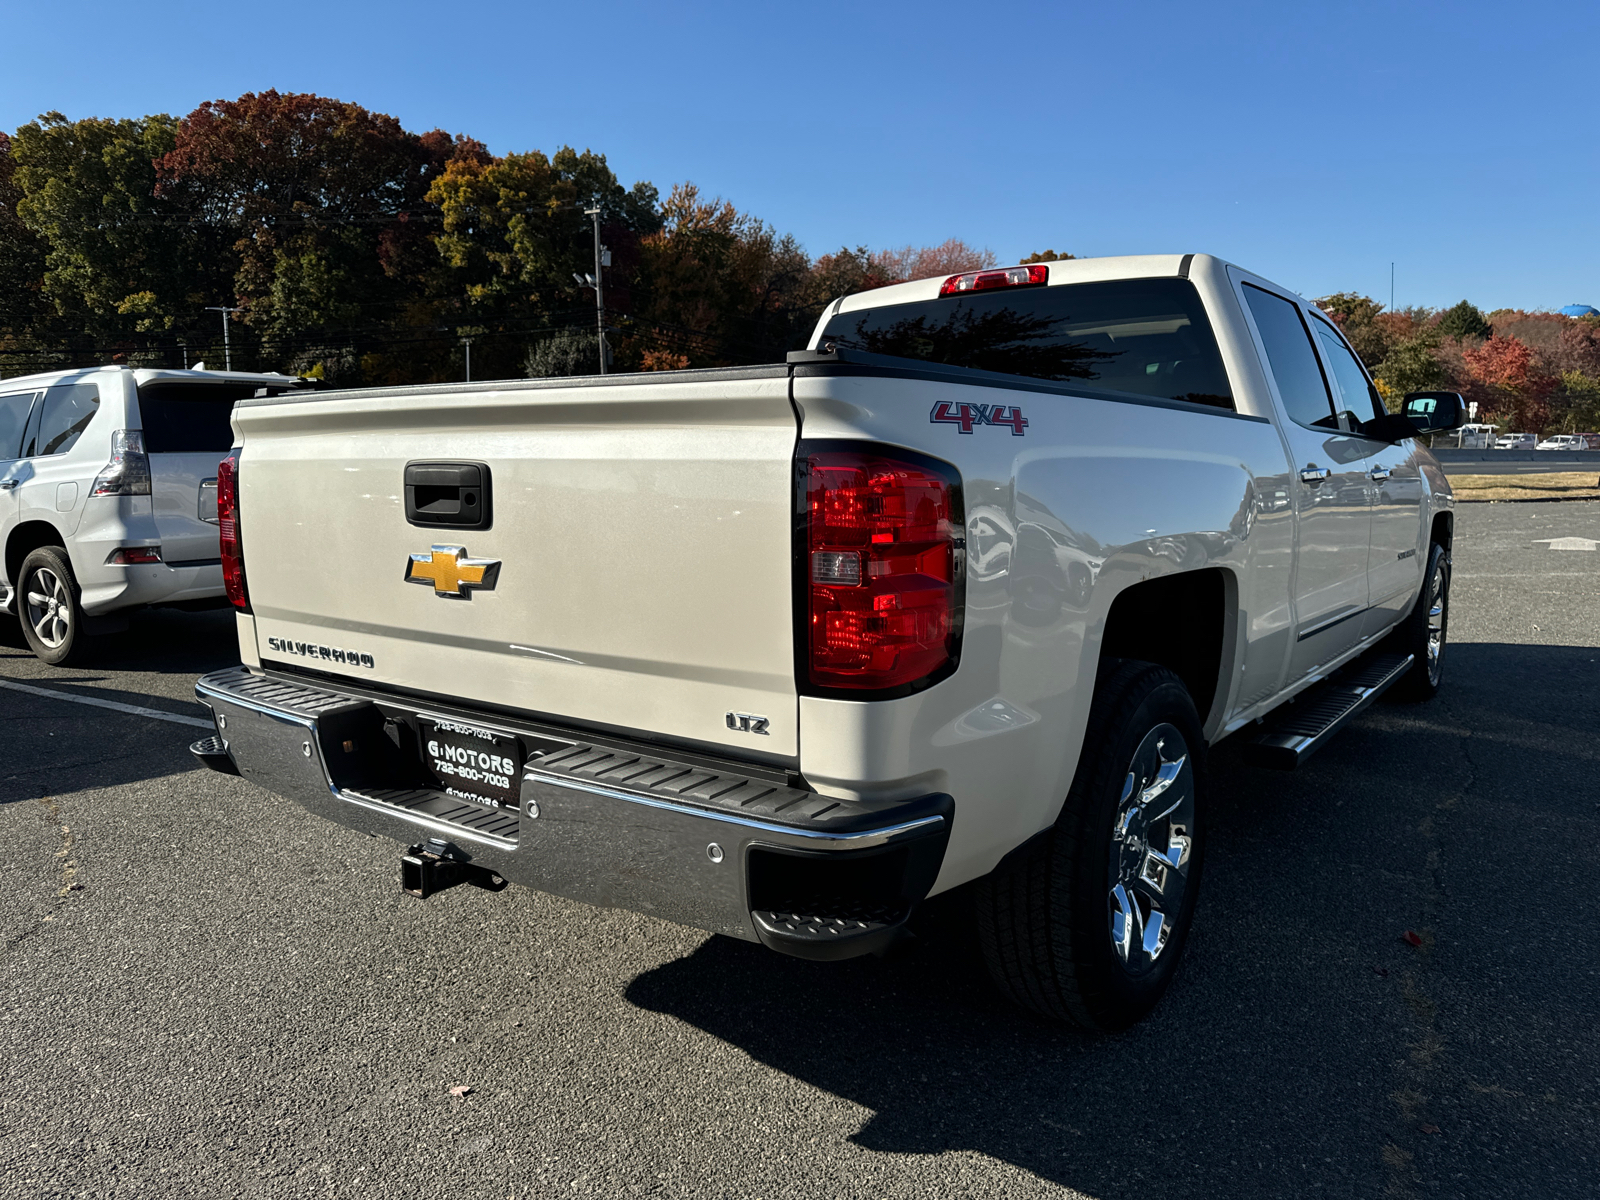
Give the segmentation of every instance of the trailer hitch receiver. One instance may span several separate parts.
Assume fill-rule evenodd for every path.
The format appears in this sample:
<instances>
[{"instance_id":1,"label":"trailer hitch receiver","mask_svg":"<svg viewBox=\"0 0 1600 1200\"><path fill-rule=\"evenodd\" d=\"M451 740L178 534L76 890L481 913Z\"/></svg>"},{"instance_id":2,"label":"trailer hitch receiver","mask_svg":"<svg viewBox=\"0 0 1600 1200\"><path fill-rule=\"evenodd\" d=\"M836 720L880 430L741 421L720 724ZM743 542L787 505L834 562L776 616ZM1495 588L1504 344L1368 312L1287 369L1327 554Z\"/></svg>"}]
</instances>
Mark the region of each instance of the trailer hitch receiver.
<instances>
[{"instance_id":1,"label":"trailer hitch receiver","mask_svg":"<svg viewBox=\"0 0 1600 1200\"><path fill-rule=\"evenodd\" d=\"M411 846L401 859L401 891L421 900L460 884L467 884L497 893L508 886L508 881L496 871L471 863L467 854L452 843L441 839L433 838L424 843Z\"/></svg>"}]
</instances>

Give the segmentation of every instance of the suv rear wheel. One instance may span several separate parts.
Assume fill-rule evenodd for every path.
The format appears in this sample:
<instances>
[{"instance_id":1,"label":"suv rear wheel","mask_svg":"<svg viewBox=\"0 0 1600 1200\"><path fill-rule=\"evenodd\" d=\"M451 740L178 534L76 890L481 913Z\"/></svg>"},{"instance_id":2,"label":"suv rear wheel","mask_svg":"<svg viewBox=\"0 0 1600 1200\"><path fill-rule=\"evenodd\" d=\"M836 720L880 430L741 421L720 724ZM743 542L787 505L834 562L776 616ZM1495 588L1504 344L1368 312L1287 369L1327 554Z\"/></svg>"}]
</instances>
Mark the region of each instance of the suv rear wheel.
<instances>
[{"instance_id":1,"label":"suv rear wheel","mask_svg":"<svg viewBox=\"0 0 1600 1200\"><path fill-rule=\"evenodd\" d=\"M1171 981L1187 935L1197 896L1204 844L1204 739L1194 705L1183 683L1168 669L1138 660L1106 660L1101 669L1077 772L1057 824L981 882L977 896L979 933L986 962L1000 990L1018 1004L1048 1018L1069 1020L1092 1029L1111 1031L1129 1026L1153 1009Z\"/></svg>"},{"instance_id":2,"label":"suv rear wheel","mask_svg":"<svg viewBox=\"0 0 1600 1200\"><path fill-rule=\"evenodd\" d=\"M84 639L84 618L80 605L80 591L65 550L58 547L46 546L35 549L25 558L20 571L16 607L27 642L37 657L51 665L64 665L78 655Z\"/></svg>"}]
</instances>

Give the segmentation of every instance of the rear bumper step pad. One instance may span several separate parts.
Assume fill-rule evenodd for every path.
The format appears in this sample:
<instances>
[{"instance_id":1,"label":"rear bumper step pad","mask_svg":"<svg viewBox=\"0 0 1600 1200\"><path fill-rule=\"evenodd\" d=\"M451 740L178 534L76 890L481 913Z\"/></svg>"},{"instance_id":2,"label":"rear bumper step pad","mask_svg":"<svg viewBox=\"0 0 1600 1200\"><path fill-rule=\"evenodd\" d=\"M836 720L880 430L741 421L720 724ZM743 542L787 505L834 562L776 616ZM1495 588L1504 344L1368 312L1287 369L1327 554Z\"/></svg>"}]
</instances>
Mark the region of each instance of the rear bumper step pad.
<instances>
[{"instance_id":1,"label":"rear bumper step pad","mask_svg":"<svg viewBox=\"0 0 1600 1200\"><path fill-rule=\"evenodd\" d=\"M362 776L362 755L350 748L371 743L406 705L389 697L364 698L236 668L202 677L195 692L216 718L218 733L191 748L208 767L237 773L339 824L406 844L447 841L456 860L537 889L603 906L630 909L811 958L843 958L879 949L896 936L934 883L948 840L954 804L945 794L882 803L842 800L742 772L737 763L676 760L660 750L576 733L565 738L502 716L473 717L486 728L517 735L530 747L516 807L482 808L429 789L386 787Z\"/></svg>"}]
</instances>

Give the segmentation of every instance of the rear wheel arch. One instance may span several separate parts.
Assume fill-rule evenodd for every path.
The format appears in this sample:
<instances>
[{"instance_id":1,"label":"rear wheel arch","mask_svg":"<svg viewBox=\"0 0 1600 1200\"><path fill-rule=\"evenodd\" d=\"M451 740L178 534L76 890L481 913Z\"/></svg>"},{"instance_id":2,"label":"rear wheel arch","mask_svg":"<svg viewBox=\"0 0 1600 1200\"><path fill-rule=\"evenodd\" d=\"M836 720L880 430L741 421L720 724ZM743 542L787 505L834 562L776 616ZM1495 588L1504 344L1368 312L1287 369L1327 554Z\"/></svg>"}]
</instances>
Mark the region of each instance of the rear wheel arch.
<instances>
[{"instance_id":1,"label":"rear wheel arch","mask_svg":"<svg viewBox=\"0 0 1600 1200\"><path fill-rule=\"evenodd\" d=\"M50 522L33 520L20 523L11 533L6 542L4 557L7 579L14 585L23 562L32 551L42 546L54 545L66 551L67 547L64 537Z\"/></svg>"},{"instance_id":2,"label":"rear wheel arch","mask_svg":"<svg viewBox=\"0 0 1600 1200\"><path fill-rule=\"evenodd\" d=\"M1167 668L1179 677L1189 692L1203 725L1210 730L1216 708L1226 705L1237 641L1238 585L1234 572L1221 567L1211 567L1148 579L1125 588L1113 598L1102 628L1098 658L1151 662Z\"/></svg>"}]
</instances>

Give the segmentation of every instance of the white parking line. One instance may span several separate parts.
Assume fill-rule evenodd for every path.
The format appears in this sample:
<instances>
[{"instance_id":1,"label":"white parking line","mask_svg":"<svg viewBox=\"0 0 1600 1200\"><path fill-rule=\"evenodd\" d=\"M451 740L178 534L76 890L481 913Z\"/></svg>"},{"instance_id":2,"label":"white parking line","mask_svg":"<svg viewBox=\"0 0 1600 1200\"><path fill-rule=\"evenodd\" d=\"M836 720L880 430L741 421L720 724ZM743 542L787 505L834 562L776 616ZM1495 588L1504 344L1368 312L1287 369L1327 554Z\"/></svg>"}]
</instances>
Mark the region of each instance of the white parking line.
<instances>
[{"instance_id":1,"label":"white parking line","mask_svg":"<svg viewBox=\"0 0 1600 1200\"><path fill-rule=\"evenodd\" d=\"M7 680L0 680L0 687L48 698L92 706L124 713L172 722L210 730L214 728L212 721L81 695L75 695L55 690L36 687Z\"/></svg>"},{"instance_id":2,"label":"white parking line","mask_svg":"<svg viewBox=\"0 0 1600 1200\"><path fill-rule=\"evenodd\" d=\"M1547 543L1547 549L1554 551L1596 551L1600 544L1594 539L1568 536L1559 538L1535 539L1536 543Z\"/></svg>"}]
</instances>

